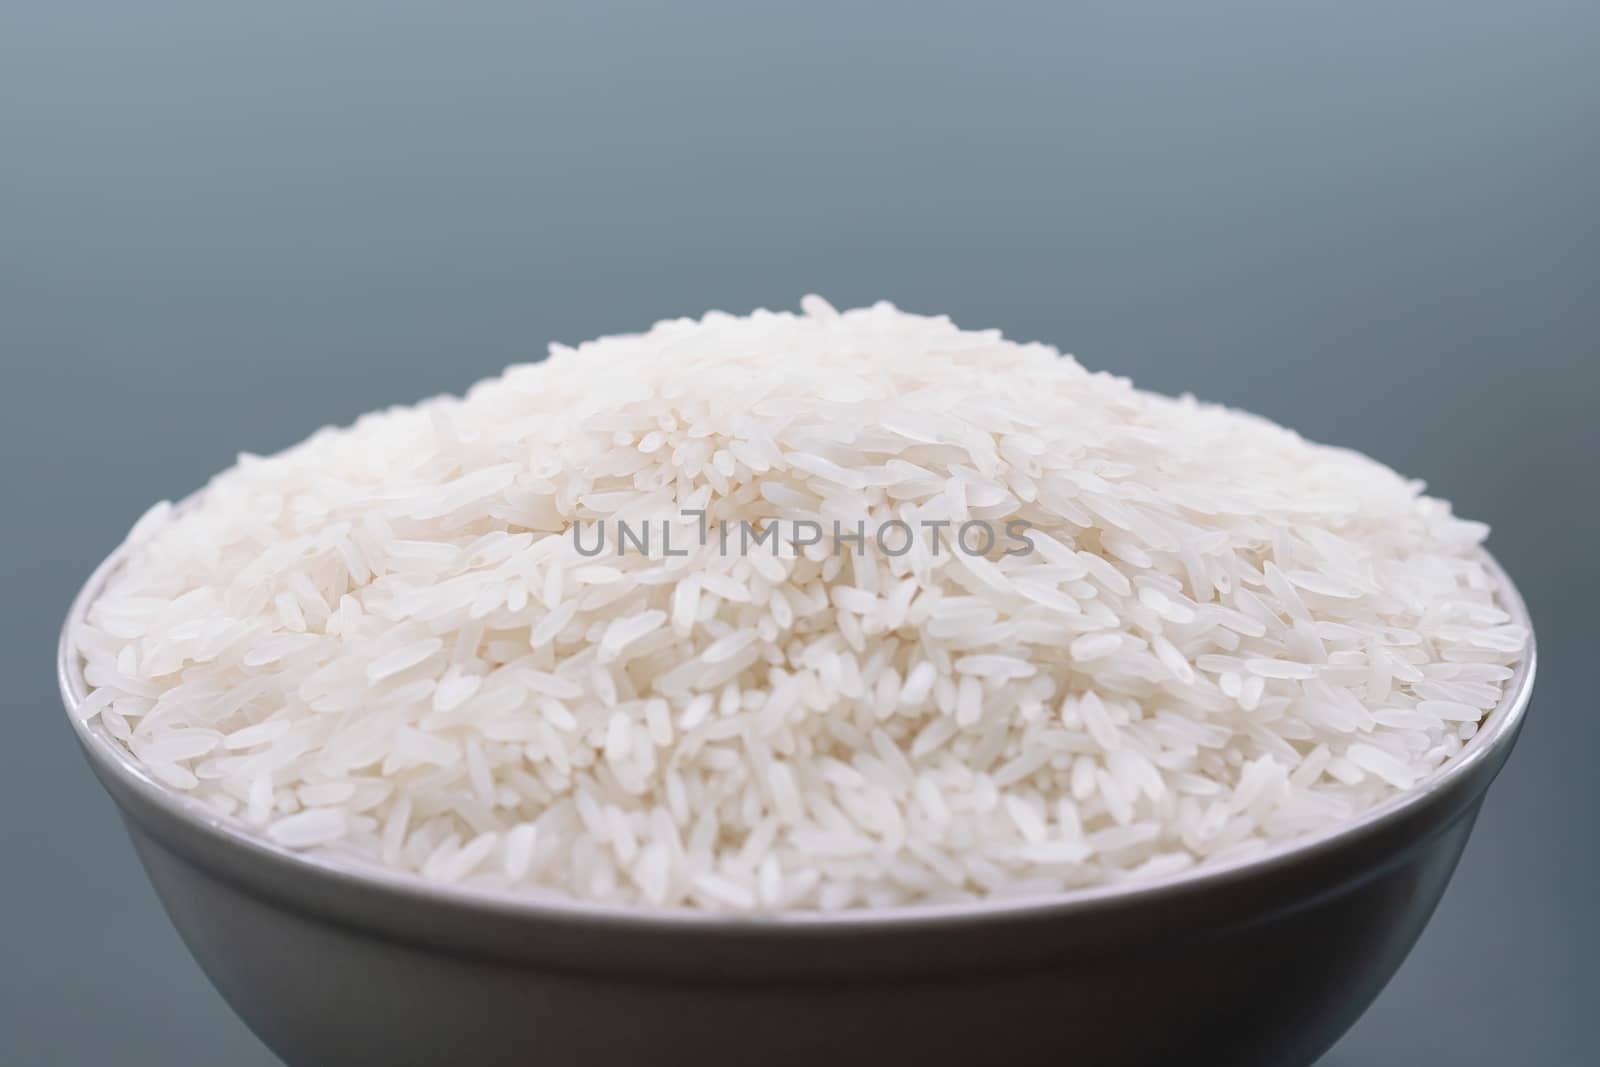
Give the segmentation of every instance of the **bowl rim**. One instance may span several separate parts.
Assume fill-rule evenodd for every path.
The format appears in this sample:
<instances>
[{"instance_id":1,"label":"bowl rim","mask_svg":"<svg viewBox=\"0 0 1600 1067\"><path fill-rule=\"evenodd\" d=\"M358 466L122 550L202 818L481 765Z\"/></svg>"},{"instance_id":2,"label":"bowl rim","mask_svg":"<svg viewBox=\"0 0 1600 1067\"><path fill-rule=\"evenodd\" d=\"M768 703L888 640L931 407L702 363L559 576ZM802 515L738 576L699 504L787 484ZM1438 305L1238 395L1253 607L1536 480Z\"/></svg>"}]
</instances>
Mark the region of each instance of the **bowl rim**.
<instances>
[{"instance_id":1,"label":"bowl rim","mask_svg":"<svg viewBox=\"0 0 1600 1067\"><path fill-rule=\"evenodd\" d=\"M1456 794L1481 772L1492 778L1514 742L1527 713L1537 668L1536 639L1526 605L1508 575L1486 548L1478 552L1494 581L1497 604L1529 632L1524 653L1502 696L1463 751L1428 778L1341 825L1274 844L1245 856L1199 863L1176 873L1124 883L1099 884L1057 893L950 903L848 908L834 911L727 912L693 908L595 902L544 889L515 890L439 882L356 858L290 849L154 779L125 747L111 739L97 718L86 723L77 707L89 695L72 633L132 548L126 539L101 561L73 599L57 643L57 680L66 716L86 757L120 806L127 807L115 786L207 842L286 878L311 877L355 889L377 891L401 905L451 909L509 920L588 924L598 929L668 934L701 932L855 936L868 932L916 932L1049 917L1059 918L1237 886L1263 876L1280 874L1343 849L1394 834L1437 801Z\"/></svg>"}]
</instances>

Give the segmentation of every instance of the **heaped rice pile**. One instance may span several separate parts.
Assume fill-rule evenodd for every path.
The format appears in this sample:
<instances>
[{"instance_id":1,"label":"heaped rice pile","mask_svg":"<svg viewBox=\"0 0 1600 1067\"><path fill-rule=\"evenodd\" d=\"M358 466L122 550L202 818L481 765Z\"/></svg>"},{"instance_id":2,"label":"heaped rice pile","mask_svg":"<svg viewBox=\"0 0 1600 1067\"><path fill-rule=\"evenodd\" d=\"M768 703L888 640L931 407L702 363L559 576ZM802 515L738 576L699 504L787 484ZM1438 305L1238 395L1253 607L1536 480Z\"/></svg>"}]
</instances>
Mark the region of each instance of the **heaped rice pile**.
<instances>
[{"instance_id":1,"label":"heaped rice pile","mask_svg":"<svg viewBox=\"0 0 1600 1067\"><path fill-rule=\"evenodd\" d=\"M351 854L442 881L557 891L592 900L722 909L835 909L1040 893L1164 873L1339 824L1430 775L1459 751L1498 701L1529 636L1499 608L1478 547L1486 532L1383 466L1233 410L1145 393L1056 352L879 305L842 314L810 297L799 314L710 315L566 348L454 397L372 414L270 457L244 457L180 513L158 507L130 535L130 554L75 635L91 693L82 706L155 777L286 846Z\"/></svg>"}]
</instances>

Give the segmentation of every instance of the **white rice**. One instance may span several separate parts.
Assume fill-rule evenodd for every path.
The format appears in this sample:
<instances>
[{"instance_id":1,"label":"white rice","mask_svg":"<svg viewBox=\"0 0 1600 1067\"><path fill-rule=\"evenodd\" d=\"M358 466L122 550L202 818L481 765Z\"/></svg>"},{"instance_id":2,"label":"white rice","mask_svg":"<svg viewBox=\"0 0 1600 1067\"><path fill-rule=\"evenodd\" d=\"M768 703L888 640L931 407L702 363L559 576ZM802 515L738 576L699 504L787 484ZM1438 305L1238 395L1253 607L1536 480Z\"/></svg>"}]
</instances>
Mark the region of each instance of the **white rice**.
<instances>
[{"instance_id":1,"label":"white rice","mask_svg":"<svg viewBox=\"0 0 1600 1067\"><path fill-rule=\"evenodd\" d=\"M771 911L946 902L1150 878L1338 825L1438 772L1497 702L1530 637L1497 606L1479 547L1487 532L1372 459L1312 443L1253 415L1142 392L1055 352L879 305L842 314L811 296L800 313L713 314L566 348L454 397L372 414L270 457L243 456L187 508L156 507L130 533L128 557L72 636L92 694L80 708L159 779L283 846L346 855L445 881L659 906ZM753 535L806 520L827 533L818 543L737 550L741 520ZM650 552L620 544L616 522L651 530ZM1026 523L1031 551L1004 537L1011 520ZM583 553L604 519L611 535L598 556ZM946 523L936 552L921 523Z\"/></svg>"}]
</instances>

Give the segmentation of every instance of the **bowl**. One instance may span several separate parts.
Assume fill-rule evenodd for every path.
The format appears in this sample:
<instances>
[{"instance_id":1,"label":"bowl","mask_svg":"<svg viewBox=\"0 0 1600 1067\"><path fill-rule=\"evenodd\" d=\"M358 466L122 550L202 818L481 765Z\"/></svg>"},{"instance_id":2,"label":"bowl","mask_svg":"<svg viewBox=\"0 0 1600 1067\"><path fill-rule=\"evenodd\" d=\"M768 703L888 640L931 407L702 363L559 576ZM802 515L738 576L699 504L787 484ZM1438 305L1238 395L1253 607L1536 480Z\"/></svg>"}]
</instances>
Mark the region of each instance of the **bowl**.
<instances>
[{"instance_id":1,"label":"bowl","mask_svg":"<svg viewBox=\"0 0 1600 1067\"><path fill-rule=\"evenodd\" d=\"M1245 860L1198 866L1175 876L1024 901L752 917L620 906L436 884L352 861L307 857L276 846L155 782L98 727L75 714L86 690L69 634L123 556L120 549L100 566L74 602L59 646L59 685L81 748L121 815L150 880L181 937L228 1003L267 1045L291 1065L536 1065L746 1067L1009 1063L1299 1065L1311 1063L1357 1019L1401 964L1445 891L1491 782L1513 747L1528 705L1535 669L1533 640L1502 701L1462 753L1434 777L1334 831L1295 840ZM1525 607L1505 573L1489 559L1504 609L1529 626Z\"/></svg>"}]
</instances>

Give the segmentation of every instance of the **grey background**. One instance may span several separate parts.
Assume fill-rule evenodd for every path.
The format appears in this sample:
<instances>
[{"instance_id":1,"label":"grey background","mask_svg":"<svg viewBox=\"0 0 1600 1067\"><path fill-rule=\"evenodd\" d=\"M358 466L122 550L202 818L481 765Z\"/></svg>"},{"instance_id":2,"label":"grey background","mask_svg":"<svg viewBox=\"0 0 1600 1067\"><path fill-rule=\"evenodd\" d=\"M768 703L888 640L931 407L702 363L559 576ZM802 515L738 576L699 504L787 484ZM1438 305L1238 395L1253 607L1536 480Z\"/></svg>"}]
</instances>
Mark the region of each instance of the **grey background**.
<instances>
[{"instance_id":1,"label":"grey background","mask_svg":"<svg viewBox=\"0 0 1600 1067\"><path fill-rule=\"evenodd\" d=\"M0 750L0 1063L267 1064L271 1058L212 992L170 929L61 720L50 667L57 626L74 589L149 502L186 493L242 450L274 450L370 407L460 388L557 340L572 341L714 307L790 306L812 289L844 306L880 298L1060 345L1155 390L1199 392L1376 454L1495 526L1492 544L1531 602L1544 658L1532 719L1437 918L1387 993L1327 1059L1327 1066L1593 1063L1600 937L1592 655L1599 439L1591 410L1600 384L1600 9L1575 2L1091 4L141 3L0 3L0 579L0 649L7 684Z\"/></svg>"}]
</instances>

